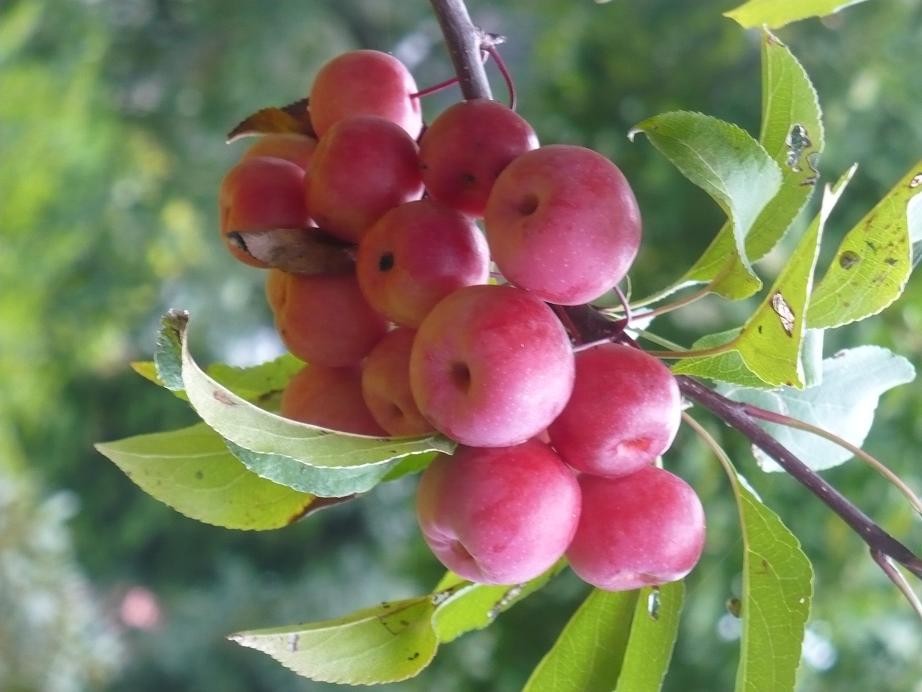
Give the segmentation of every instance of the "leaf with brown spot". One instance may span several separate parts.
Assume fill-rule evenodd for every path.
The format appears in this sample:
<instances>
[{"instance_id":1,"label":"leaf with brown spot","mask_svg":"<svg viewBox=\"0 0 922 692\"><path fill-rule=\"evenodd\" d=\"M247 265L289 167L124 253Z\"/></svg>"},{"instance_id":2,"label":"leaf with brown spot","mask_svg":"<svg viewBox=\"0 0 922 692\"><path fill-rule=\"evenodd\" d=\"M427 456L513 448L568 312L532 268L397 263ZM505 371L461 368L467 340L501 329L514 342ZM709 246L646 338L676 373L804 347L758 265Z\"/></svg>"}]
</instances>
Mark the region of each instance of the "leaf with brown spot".
<instances>
[{"instance_id":1,"label":"leaf with brown spot","mask_svg":"<svg viewBox=\"0 0 922 692\"><path fill-rule=\"evenodd\" d=\"M918 239L919 228L914 230L910 215L911 206L922 188L913 187L912 181L919 175L922 160L913 165L876 206L845 235L823 278L818 282L809 306L808 321L811 328L832 328L858 321L879 313L895 301L904 290L913 267L913 246Z\"/></svg>"},{"instance_id":2,"label":"leaf with brown spot","mask_svg":"<svg viewBox=\"0 0 922 692\"><path fill-rule=\"evenodd\" d=\"M230 143L244 137L271 134L298 134L316 138L316 134L311 123L308 99L305 98L282 107L269 107L263 108L248 116L228 133L226 142Z\"/></svg>"},{"instance_id":3,"label":"leaf with brown spot","mask_svg":"<svg viewBox=\"0 0 922 692\"><path fill-rule=\"evenodd\" d=\"M763 387L785 385L801 388L805 386L801 349L806 328L805 308L810 298L816 261L824 224L855 170L853 166L834 186L825 189L820 212L806 230L768 295L736 336L721 342L728 345L727 351L714 355L682 359L674 366L673 371L751 387L759 387L751 380L761 380Z\"/></svg>"}]
</instances>

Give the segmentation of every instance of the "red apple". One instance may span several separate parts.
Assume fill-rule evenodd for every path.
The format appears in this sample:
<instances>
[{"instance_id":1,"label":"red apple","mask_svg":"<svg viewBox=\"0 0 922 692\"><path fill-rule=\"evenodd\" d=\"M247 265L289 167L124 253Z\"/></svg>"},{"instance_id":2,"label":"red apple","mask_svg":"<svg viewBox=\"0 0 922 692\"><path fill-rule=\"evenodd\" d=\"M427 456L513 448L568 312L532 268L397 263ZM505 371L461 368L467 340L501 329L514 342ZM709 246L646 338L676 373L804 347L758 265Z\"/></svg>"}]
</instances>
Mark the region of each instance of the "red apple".
<instances>
[{"instance_id":1,"label":"red apple","mask_svg":"<svg viewBox=\"0 0 922 692\"><path fill-rule=\"evenodd\" d=\"M435 201L426 199L407 203L394 208L381 217L364 237L359 246L356 270L360 286L369 303L381 313L393 321L406 326L417 327L435 304L460 287L485 283L489 275L489 256L486 241L474 222L462 214Z\"/></svg>"},{"instance_id":2,"label":"red apple","mask_svg":"<svg viewBox=\"0 0 922 692\"><path fill-rule=\"evenodd\" d=\"M626 475L650 464L672 444L681 422L681 397L674 376L662 362L639 349L620 344L605 344L580 352L575 356L575 380L572 394L565 408L549 427L548 431L552 444L568 464L581 471L598 475Z\"/></svg>"},{"instance_id":3,"label":"red apple","mask_svg":"<svg viewBox=\"0 0 922 692\"><path fill-rule=\"evenodd\" d=\"M569 398L573 382L573 355L567 334L549 307L529 293L511 286L482 285L459 289L436 305L420 326L411 352L410 377L412 392L421 412L439 431L463 444L481 447L502 447L518 444L540 433L561 411Z\"/></svg>"},{"instance_id":4,"label":"red apple","mask_svg":"<svg viewBox=\"0 0 922 692\"><path fill-rule=\"evenodd\" d=\"M523 153L503 170L492 189L485 213L486 232L493 259L509 281L552 303L571 305L591 302L613 288L623 277L635 258L641 238L641 221L637 204L629 184L619 169L601 154L586 148L567 145L551 145Z\"/></svg>"},{"instance_id":5,"label":"red apple","mask_svg":"<svg viewBox=\"0 0 922 692\"><path fill-rule=\"evenodd\" d=\"M705 519L702 506L695 491L682 479L657 467L647 467L631 475L615 478L581 475L578 481L582 492L582 511L576 532L566 554L572 568L581 579L598 588L611 591L629 590L675 581L685 576L696 564L702 552L705 540Z\"/></svg>"},{"instance_id":6,"label":"red apple","mask_svg":"<svg viewBox=\"0 0 922 692\"><path fill-rule=\"evenodd\" d=\"M436 556L447 568L465 578L476 582L498 584L517 584L533 579L549 568L562 556L572 537L580 514L579 487L573 474L549 447L537 441L529 441L517 446L491 449L460 447L453 456L439 456L422 475L417 498L418 518L425 540Z\"/></svg>"}]
</instances>

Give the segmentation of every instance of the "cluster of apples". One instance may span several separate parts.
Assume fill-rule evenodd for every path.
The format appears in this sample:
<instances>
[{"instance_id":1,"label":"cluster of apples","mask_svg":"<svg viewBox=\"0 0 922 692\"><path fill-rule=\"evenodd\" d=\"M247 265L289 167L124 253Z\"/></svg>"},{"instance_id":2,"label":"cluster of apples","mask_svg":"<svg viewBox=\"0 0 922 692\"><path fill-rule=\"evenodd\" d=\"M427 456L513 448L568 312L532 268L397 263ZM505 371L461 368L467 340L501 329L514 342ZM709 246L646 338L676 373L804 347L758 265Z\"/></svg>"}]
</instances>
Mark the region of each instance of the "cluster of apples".
<instances>
[{"instance_id":1,"label":"cluster of apples","mask_svg":"<svg viewBox=\"0 0 922 692\"><path fill-rule=\"evenodd\" d=\"M392 56L374 51L351 51L332 60L318 72L309 97L310 118L316 137L268 134L255 143L227 175L220 190L221 228L230 250L245 263L267 266L234 240L234 234L283 229L319 234L354 251L354 262L331 264L328 271L302 273L269 270L266 290L280 336L291 352L311 364L294 377L281 398L282 416L354 434L408 436L438 431L460 443L455 455L438 457L424 472L418 494L418 517L426 542L446 566L465 578L484 583L517 584L538 576L565 555L578 576L601 588L618 590L681 579L699 559L704 540L704 515L696 494L684 481L654 465L678 432L681 403L676 381L663 363L634 347L611 343L576 352L555 308L591 302L614 288L634 261L641 239L640 213L630 186L617 166L594 150L568 145L540 146L532 127L510 108L491 100L465 100L446 109L424 130L416 83L405 66Z\"/></svg>"}]
</instances>

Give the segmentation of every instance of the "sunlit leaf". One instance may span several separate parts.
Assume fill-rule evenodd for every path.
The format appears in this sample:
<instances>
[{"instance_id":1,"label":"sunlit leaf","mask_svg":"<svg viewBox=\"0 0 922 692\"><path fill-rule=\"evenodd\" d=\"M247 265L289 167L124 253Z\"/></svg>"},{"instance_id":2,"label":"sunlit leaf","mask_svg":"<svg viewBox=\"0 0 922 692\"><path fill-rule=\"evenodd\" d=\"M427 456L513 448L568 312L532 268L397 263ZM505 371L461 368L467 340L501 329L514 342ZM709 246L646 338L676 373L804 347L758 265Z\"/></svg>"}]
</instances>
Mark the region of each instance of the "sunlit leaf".
<instances>
[{"instance_id":1,"label":"sunlit leaf","mask_svg":"<svg viewBox=\"0 0 922 692\"><path fill-rule=\"evenodd\" d=\"M835 13L865 0L750 0L743 4L725 13L724 16L731 18L745 28L751 28L766 25L771 28L778 28L793 22L812 17L820 17Z\"/></svg>"},{"instance_id":2,"label":"sunlit leaf","mask_svg":"<svg viewBox=\"0 0 922 692\"><path fill-rule=\"evenodd\" d=\"M762 43L762 118L760 142L782 171L782 182L778 193L765 205L746 237L746 256L751 263L757 261L770 251L783 236L811 196L818 177L816 166L824 145L824 132L816 92L806 72L788 48L769 32L764 31ZM734 250L733 227L728 221L721 229L709 247L681 280L680 284L711 282L711 291L736 299L745 298L759 287L753 283L737 283L734 277L741 276L740 257Z\"/></svg>"},{"instance_id":3,"label":"sunlit leaf","mask_svg":"<svg viewBox=\"0 0 922 692\"><path fill-rule=\"evenodd\" d=\"M163 376L164 368L159 365L166 362L171 370L178 359L181 365L181 382L192 406L205 422L227 440L229 449L252 470L261 476L298 490L324 496L343 496L365 491L381 480L401 459L414 454L453 451L454 443L438 435L413 438L376 438L340 433L290 420L261 409L221 385L202 371L191 357L185 337L188 318L184 313L171 313L164 320L157 356L158 370Z\"/></svg>"},{"instance_id":4,"label":"sunlit leaf","mask_svg":"<svg viewBox=\"0 0 922 692\"><path fill-rule=\"evenodd\" d=\"M745 248L746 238L763 208L777 193L782 181L781 169L764 148L747 133L735 125L699 113L671 112L652 117L632 128L631 137L640 131L692 182L707 192L727 214L730 225L730 240L724 254L731 253L738 261L736 266L721 267L721 280L731 294L752 295L762 284L753 271Z\"/></svg>"},{"instance_id":5,"label":"sunlit leaf","mask_svg":"<svg viewBox=\"0 0 922 692\"><path fill-rule=\"evenodd\" d=\"M161 387L165 387L164 383L161 379L157 371L156 364L152 361L135 361L130 363L130 366L132 370L145 379Z\"/></svg>"},{"instance_id":6,"label":"sunlit leaf","mask_svg":"<svg viewBox=\"0 0 922 692\"><path fill-rule=\"evenodd\" d=\"M880 312L897 299L902 294L912 269L914 239L922 234L922 230L915 227L919 222L910 227L909 205L922 191L922 161L918 161L887 194L844 238L822 280L818 283L809 307L809 323L811 327L831 328L857 321Z\"/></svg>"},{"instance_id":7,"label":"sunlit leaf","mask_svg":"<svg viewBox=\"0 0 922 692\"><path fill-rule=\"evenodd\" d=\"M380 605L358 611L342 618L277 628L241 632L231 636L231 640L241 645L262 651L299 675L318 681L354 685L368 685L395 682L415 676L430 663L436 652L438 641L430 619L436 608L431 597L425 596Z\"/></svg>"},{"instance_id":8,"label":"sunlit leaf","mask_svg":"<svg viewBox=\"0 0 922 692\"><path fill-rule=\"evenodd\" d=\"M145 492L188 517L210 524L232 529L265 530L286 526L315 508L322 507L330 503L261 478L250 471L228 451L221 437L203 423L185 429L133 437L113 442L96 444L97 450L112 461Z\"/></svg>"},{"instance_id":9,"label":"sunlit leaf","mask_svg":"<svg viewBox=\"0 0 922 692\"><path fill-rule=\"evenodd\" d=\"M728 397L804 421L825 429L857 446L861 445L871 428L879 397L893 387L910 382L915 378L915 370L908 360L881 347L863 346L842 351L824 360L821 384L802 391L786 389L767 391L721 386L721 391ZM760 424L775 438L814 470L821 470L841 464L851 458L851 453L839 446L813 434L785 426L766 422ZM755 447L754 453L764 471L781 471L776 462Z\"/></svg>"},{"instance_id":10,"label":"sunlit leaf","mask_svg":"<svg viewBox=\"0 0 922 692\"><path fill-rule=\"evenodd\" d=\"M433 593L421 597L381 604L332 620L238 633L230 637L234 642L262 651L300 675L316 680L349 684L380 684L399 681L415 676L431 662L440 643L447 643L467 632L488 626L504 611L545 585L563 567L561 562L540 576L522 585L498 586L471 583L450 572L445 575Z\"/></svg>"},{"instance_id":11,"label":"sunlit leaf","mask_svg":"<svg viewBox=\"0 0 922 692\"><path fill-rule=\"evenodd\" d=\"M719 382L730 382L747 387L762 388L768 386L766 382L755 374L747 365L735 348L731 348L712 358L700 358L680 360L673 365L673 372L682 373L685 368L697 369L701 371L700 376ZM691 350L699 351L707 349L723 348L729 344L733 344L738 339L741 332L740 327L703 336L692 344Z\"/></svg>"},{"instance_id":12,"label":"sunlit leaf","mask_svg":"<svg viewBox=\"0 0 922 692\"><path fill-rule=\"evenodd\" d=\"M210 364L205 371L218 382L248 401L264 404L273 396L281 394L291 377L304 367L304 363L290 354L285 354L273 360L253 366L239 367L220 363ZM130 364L131 368L142 377L162 387L166 386L158 373L156 364L152 361L137 361ZM173 392L179 399L188 400L182 389L174 389Z\"/></svg>"},{"instance_id":13,"label":"sunlit leaf","mask_svg":"<svg viewBox=\"0 0 922 692\"><path fill-rule=\"evenodd\" d=\"M833 188L826 188L820 212L810 225L764 300L736 336L726 343L733 346L720 354L682 359L672 370L677 373L695 375L715 380L753 386L752 379L746 372L753 374L769 386L804 387L801 347L806 326L805 313L811 290L814 270L824 225L854 171L854 167L843 175ZM735 372L742 372L743 376L732 379Z\"/></svg>"},{"instance_id":14,"label":"sunlit leaf","mask_svg":"<svg viewBox=\"0 0 922 692\"><path fill-rule=\"evenodd\" d=\"M239 396L250 401L260 401L273 394L278 394L285 388L292 377L304 367L304 362L289 354L285 354L273 360L253 366L241 367L218 363L206 367L206 373L219 383Z\"/></svg>"}]
</instances>

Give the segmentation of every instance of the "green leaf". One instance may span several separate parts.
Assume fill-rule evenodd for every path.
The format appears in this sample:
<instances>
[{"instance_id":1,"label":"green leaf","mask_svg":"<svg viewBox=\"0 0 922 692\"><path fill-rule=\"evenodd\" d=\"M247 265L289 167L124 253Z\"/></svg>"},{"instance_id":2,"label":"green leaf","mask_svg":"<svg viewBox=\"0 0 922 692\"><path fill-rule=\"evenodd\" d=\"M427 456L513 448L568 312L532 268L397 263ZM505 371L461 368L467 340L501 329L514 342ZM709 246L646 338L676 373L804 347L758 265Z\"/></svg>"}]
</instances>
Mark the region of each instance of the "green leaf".
<instances>
[{"instance_id":1,"label":"green leaf","mask_svg":"<svg viewBox=\"0 0 922 692\"><path fill-rule=\"evenodd\" d=\"M498 615L544 586L564 567L565 562L561 561L555 566L538 577L524 584L509 586L501 586L464 582L457 575L447 574L440 583L436 590L451 590L451 594L441 601L433 616L433 625L441 642L447 643L470 631L482 629L493 623Z\"/></svg>"},{"instance_id":2,"label":"green leaf","mask_svg":"<svg viewBox=\"0 0 922 692\"><path fill-rule=\"evenodd\" d=\"M305 367L304 362L289 354L284 354L278 358L255 366L239 367L218 363L210 365L205 371L216 381L239 396L250 401L259 402L274 394L280 394L292 377Z\"/></svg>"},{"instance_id":3,"label":"green leaf","mask_svg":"<svg viewBox=\"0 0 922 692\"><path fill-rule=\"evenodd\" d=\"M205 371L218 382L240 396L250 401L262 403L271 395L280 394L293 376L306 365L291 354L285 354L274 360L252 366L240 367L217 363L208 366ZM131 363L131 368L142 377L164 388L165 384L159 375L156 364L151 361L139 361ZM187 399L182 389L173 391L182 399Z\"/></svg>"},{"instance_id":4,"label":"green leaf","mask_svg":"<svg viewBox=\"0 0 922 692\"><path fill-rule=\"evenodd\" d=\"M767 386L764 380L753 373L735 349L728 347L721 357L688 359L677 361L672 367L674 372L678 374L682 372L684 368L701 369L703 377L720 382L731 382L738 385L755 388L763 388ZM739 337L742 328L734 328L729 330L711 334L702 337L692 344L691 350L697 351L723 348L729 344L733 344Z\"/></svg>"},{"instance_id":5,"label":"green leaf","mask_svg":"<svg viewBox=\"0 0 922 692\"><path fill-rule=\"evenodd\" d=\"M171 391L179 391L184 388L182 372L182 354L181 331L172 327L176 324L181 323L185 324L188 319L188 312L172 310L161 318L161 328L158 335L154 356L158 382Z\"/></svg>"},{"instance_id":6,"label":"green leaf","mask_svg":"<svg viewBox=\"0 0 922 692\"><path fill-rule=\"evenodd\" d=\"M403 680L416 675L431 662L440 643L452 641L461 634L490 625L499 614L545 585L564 566L562 561L542 575L522 585L496 586L472 583L450 572L445 575L432 594L360 610L344 617L326 621L244 632L233 635L229 638L242 645L262 651L300 675L319 681L353 684L381 684Z\"/></svg>"},{"instance_id":7,"label":"green leaf","mask_svg":"<svg viewBox=\"0 0 922 692\"><path fill-rule=\"evenodd\" d=\"M610 692L617 683L625 650L628 646L632 622L638 599L638 591L610 592L594 589L580 606L565 626L554 645L541 660L527 681L522 692Z\"/></svg>"},{"instance_id":8,"label":"green leaf","mask_svg":"<svg viewBox=\"0 0 922 692\"><path fill-rule=\"evenodd\" d=\"M314 509L327 505L308 494L298 492L259 477L250 471L229 453L221 437L203 423L180 430L133 437L114 442L97 444L96 449L112 461L145 492L188 517L210 524L232 529L265 530L286 526Z\"/></svg>"},{"instance_id":9,"label":"green leaf","mask_svg":"<svg viewBox=\"0 0 922 692\"><path fill-rule=\"evenodd\" d=\"M357 685L383 684L404 680L416 675L432 661L439 643L430 620L436 608L431 597L426 596L388 603L358 611L342 618L277 628L240 632L229 638L237 643L266 653L297 674L317 681Z\"/></svg>"},{"instance_id":10,"label":"green leaf","mask_svg":"<svg viewBox=\"0 0 922 692\"><path fill-rule=\"evenodd\" d=\"M414 469L428 465L436 455L429 453L412 455L399 460L390 460L386 463L376 463L337 467L320 467L298 461L289 456L265 452L253 452L226 439L226 446L234 456L248 468L258 475L293 489L310 492L326 499L367 492L387 478L391 478L399 463L409 461Z\"/></svg>"},{"instance_id":11,"label":"green leaf","mask_svg":"<svg viewBox=\"0 0 922 692\"><path fill-rule=\"evenodd\" d=\"M912 265L914 269L922 257L922 194L917 194L911 198L907 206L907 215L910 241L912 246ZM918 188L922 183L922 170L909 183Z\"/></svg>"},{"instance_id":12,"label":"green leaf","mask_svg":"<svg viewBox=\"0 0 922 692\"><path fill-rule=\"evenodd\" d=\"M809 226L765 299L735 337L727 343L727 350L717 354L683 359L672 368L675 373L695 375L715 380L753 386L752 378L747 371L770 386L783 385L802 388L804 384L801 350L806 324L805 317L806 307L810 294L820 240L826 220L843 192L854 171L854 167L843 175L832 189L826 188L820 212Z\"/></svg>"},{"instance_id":13,"label":"green leaf","mask_svg":"<svg viewBox=\"0 0 922 692\"><path fill-rule=\"evenodd\" d=\"M812 17L820 17L835 13L865 0L750 0L743 4L725 13L724 16L731 18L744 28L752 28L766 25L771 28L778 28L793 22Z\"/></svg>"},{"instance_id":14,"label":"green leaf","mask_svg":"<svg viewBox=\"0 0 922 692\"><path fill-rule=\"evenodd\" d=\"M824 145L824 132L816 92L806 72L787 47L766 30L762 42L762 120L760 142L782 172L782 182L779 191L764 207L746 237L745 251L749 261L754 262L765 256L785 234L812 194L817 178L816 166ZM679 284L710 282L712 291L732 299L742 299L755 292L759 286L754 283L737 283L734 277L742 276L740 255L734 251L733 227L728 222L720 231L701 257L681 280Z\"/></svg>"},{"instance_id":15,"label":"green leaf","mask_svg":"<svg viewBox=\"0 0 922 692\"><path fill-rule=\"evenodd\" d=\"M712 279L718 274L726 296L751 295L762 285L752 268L746 250L746 238L763 209L778 191L782 181L781 169L765 149L746 132L737 126L702 114L685 112L670 112L645 120L632 129L630 136L643 131L658 150L662 153L692 182L708 193L727 214L730 226L722 245L721 263L712 277L691 271L675 288L699 281ZM736 260L733 265L727 263L728 254Z\"/></svg>"},{"instance_id":16,"label":"green leaf","mask_svg":"<svg viewBox=\"0 0 922 692\"><path fill-rule=\"evenodd\" d=\"M130 363L131 369L143 378L159 386L163 387L165 386L157 371L156 364L152 361L135 361Z\"/></svg>"},{"instance_id":17,"label":"green leaf","mask_svg":"<svg viewBox=\"0 0 922 692\"><path fill-rule=\"evenodd\" d=\"M596 589L592 591L564 628L555 644L536 667L526 684L523 692L610 692L655 692L659 690L668 667L677 634L684 593L684 584L679 582L627 592L608 592Z\"/></svg>"},{"instance_id":18,"label":"green leaf","mask_svg":"<svg viewBox=\"0 0 922 692\"><path fill-rule=\"evenodd\" d=\"M803 391L784 390L764 391L731 387L720 387L720 391L730 398L792 417L825 429L857 446L861 446L871 428L879 396L894 387L914 380L915 372L909 361L881 347L862 346L840 352L824 360L821 384ZM759 424L815 471L840 465L852 457L851 453L836 444L807 432L768 422ZM754 453L764 471L780 471L780 466L755 447Z\"/></svg>"},{"instance_id":19,"label":"green leaf","mask_svg":"<svg viewBox=\"0 0 922 692\"><path fill-rule=\"evenodd\" d=\"M913 259L912 242L921 234L920 229L910 227L909 204L922 190L922 161L918 161L887 194L844 238L824 276L817 286L809 308L809 322L811 327L831 328L857 321L880 312L901 296L911 272Z\"/></svg>"},{"instance_id":20,"label":"green leaf","mask_svg":"<svg viewBox=\"0 0 922 692\"><path fill-rule=\"evenodd\" d=\"M615 692L657 692L661 689L664 678L668 669L677 635L684 596L684 584L680 581L656 587L646 587L640 590L638 597L627 647L625 651Z\"/></svg>"},{"instance_id":21,"label":"green leaf","mask_svg":"<svg viewBox=\"0 0 922 692\"><path fill-rule=\"evenodd\" d=\"M805 388L815 387L822 383L823 367L823 350L825 338L825 331L821 329L809 329L805 332L801 356L804 372L804 382Z\"/></svg>"},{"instance_id":22,"label":"green leaf","mask_svg":"<svg viewBox=\"0 0 922 692\"><path fill-rule=\"evenodd\" d=\"M775 514L758 499L741 476L733 473L731 480L738 504L744 547L741 607L742 629L740 663L737 671L736 692L753 691L778 692L793 690L812 596L813 571L796 538Z\"/></svg>"},{"instance_id":23,"label":"green leaf","mask_svg":"<svg viewBox=\"0 0 922 692\"><path fill-rule=\"evenodd\" d=\"M328 497L340 497L368 490L378 482L402 459L411 455L433 452L452 453L455 444L439 435L414 438L377 438L341 433L286 419L261 409L222 386L202 371L191 357L185 337L188 319L186 314L172 313L164 320L157 360L159 373L165 372L158 363L181 362L181 382L192 406L205 422L227 440L232 453L258 475L297 490Z\"/></svg>"}]
</instances>

